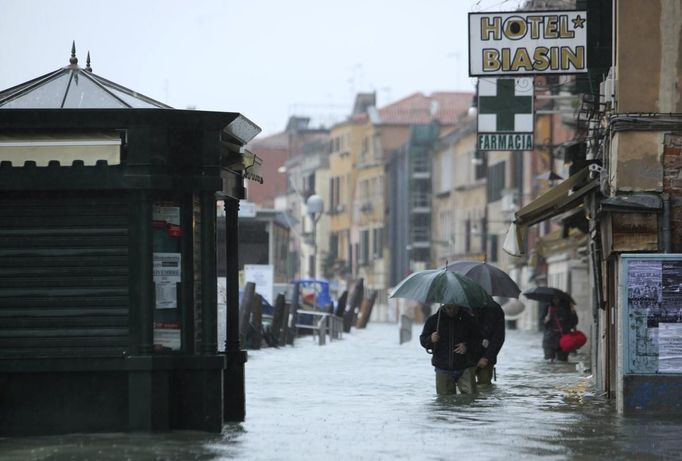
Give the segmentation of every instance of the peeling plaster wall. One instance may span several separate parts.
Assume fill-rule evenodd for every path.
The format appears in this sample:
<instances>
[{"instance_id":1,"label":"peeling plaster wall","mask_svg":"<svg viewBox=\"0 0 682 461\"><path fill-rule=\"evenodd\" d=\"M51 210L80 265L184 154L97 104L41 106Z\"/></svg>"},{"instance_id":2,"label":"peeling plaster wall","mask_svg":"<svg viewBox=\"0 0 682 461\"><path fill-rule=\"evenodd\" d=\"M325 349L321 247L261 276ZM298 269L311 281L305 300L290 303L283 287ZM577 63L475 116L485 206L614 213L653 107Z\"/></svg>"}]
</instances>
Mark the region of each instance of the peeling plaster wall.
<instances>
[{"instance_id":1,"label":"peeling plaster wall","mask_svg":"<svg viewBox=\"0 0 682 461\"><path fill-rule=\"evenodd\" d=\"M620 192L661 192L663 185L663 169L661 161L663 138L662 132L623 131L615 134L612 141L611 175L610 179L612 190Z\"/></svg>"},{"instance_id":2,"label":"peeling plaster wall","mask_svg":"<svg viewBox=\"0 0 682 461\"><path fill-rule=\"evenodd\" d=\"M660 44L661 48L660 83L658 104L659 112L666 113L682 112L682 96L679 91L682 87L682 19L682 3L678 0L662 0L661 6L660 30L663 31Z\"/></svg>"},{"instance_id":3,"label":"peeling plaster wall","mask_svg":"<svg viewBox=\"0 0 682 461\"><path fill-rule=\"evenodd\" d=\"M617 79L617 111L621 113L677 113L682 112L682 97L679 92L682 87L682 4L679 0L647 0L645 8L641 0L618 0L617 5L617 22L616 45L618 50L616 71Z\"/></svg>"},{"instance_id":4,"label":"peeling plaster wall","mask_svg":"<svg viewBox=\"0 0 682 461\"><path fill-rule=\"evenodd\" d=\"M617 54L616 58L617 64L616 72L617 82L617 112L623 113L640 112L656 112L656 105L659 95L659 72L661 68L661 3L667 0L647 0L645 6L641 0L618 0L616 4L617 24L616 38Z\"/></svg>"}]
</instances>

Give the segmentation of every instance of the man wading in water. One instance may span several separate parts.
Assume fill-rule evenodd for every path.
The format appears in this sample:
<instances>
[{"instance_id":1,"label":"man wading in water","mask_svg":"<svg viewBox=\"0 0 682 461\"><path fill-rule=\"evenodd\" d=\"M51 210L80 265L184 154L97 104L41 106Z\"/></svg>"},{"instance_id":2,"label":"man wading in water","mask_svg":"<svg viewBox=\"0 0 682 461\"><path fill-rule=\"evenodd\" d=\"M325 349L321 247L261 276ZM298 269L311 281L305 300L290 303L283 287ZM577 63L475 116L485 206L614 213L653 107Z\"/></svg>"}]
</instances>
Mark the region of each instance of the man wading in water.
<instances>
[{"instance_id":1,"label":"man wading in water","mask_svg":"<svg viewBox=\"0 0 682 461\"><path fill-rule=\"evenodd\" d=\"M433 354L431 362L435 368L436 382L436 390L438 395L455 394L457 386L462 394L472 394L476 391L475 368L479 354L474 350L481 342L477 325L473 316L465 309L453 304L446 304L441 307L438 312L432 315L426 320L420 339L421 345L429 352Z\"/></svg>"}]
</instances>

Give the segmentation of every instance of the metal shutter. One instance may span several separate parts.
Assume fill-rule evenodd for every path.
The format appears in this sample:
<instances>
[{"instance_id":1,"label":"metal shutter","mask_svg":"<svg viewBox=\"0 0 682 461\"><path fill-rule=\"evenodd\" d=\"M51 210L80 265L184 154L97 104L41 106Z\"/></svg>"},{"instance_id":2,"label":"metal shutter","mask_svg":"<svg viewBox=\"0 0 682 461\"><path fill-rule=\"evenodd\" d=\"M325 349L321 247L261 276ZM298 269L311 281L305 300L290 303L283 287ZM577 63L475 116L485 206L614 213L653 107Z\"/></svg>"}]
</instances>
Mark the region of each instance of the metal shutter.
<instances>
[{"instance_id":1,"label":"metal shutter","mask_svg":"<svg viewBox=\"0 0 682 461\"><path fill-rule=\"evenodd\" d=\"M85 355L90 356L120 356L128 345L128 208L125 194L80 193L76 194L32 193L0 195L0 357L32 357Z\"/></svg>"}]
</instances>

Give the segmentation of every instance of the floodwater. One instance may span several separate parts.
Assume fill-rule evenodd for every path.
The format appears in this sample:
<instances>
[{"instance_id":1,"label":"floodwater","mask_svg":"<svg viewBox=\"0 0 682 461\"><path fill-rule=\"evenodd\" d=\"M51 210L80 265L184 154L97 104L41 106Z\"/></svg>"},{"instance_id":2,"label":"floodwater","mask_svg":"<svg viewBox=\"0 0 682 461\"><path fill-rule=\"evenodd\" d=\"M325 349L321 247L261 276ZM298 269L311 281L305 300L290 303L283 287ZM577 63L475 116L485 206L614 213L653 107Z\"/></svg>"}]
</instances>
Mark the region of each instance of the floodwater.
<instances>
[{"instance_id":1,"label":"floodwater","mask_svg":"<svg viewBox=\"0 0 682 461\"><path fill-rule=\"evenodd\" d=\"M473 398L465 395L436 397L434 378L429 356L418 344L421 325L414 325L412 341L399 346L397 324L369 324L366 330L354 330L341 340L318 347L311 338L299 338L295 347L250 351L247 366L247 420L243 423L226 425L222 434L176 432L161 434L108 434L13 438L0 439L0 460L211 460L232 459L255 460L361 460L394 459L446 460L467 457L478 460L515 459L568 460L639 460L680 459L682 455L682 419L625 418L616 414L614 404L594 392L588 371L577 371L576 363L585 361L586 356L572 355L569 364L546 363L542 358L540 333L509 331L499 361L496 382Z\"/></svg>"}]
</instances>

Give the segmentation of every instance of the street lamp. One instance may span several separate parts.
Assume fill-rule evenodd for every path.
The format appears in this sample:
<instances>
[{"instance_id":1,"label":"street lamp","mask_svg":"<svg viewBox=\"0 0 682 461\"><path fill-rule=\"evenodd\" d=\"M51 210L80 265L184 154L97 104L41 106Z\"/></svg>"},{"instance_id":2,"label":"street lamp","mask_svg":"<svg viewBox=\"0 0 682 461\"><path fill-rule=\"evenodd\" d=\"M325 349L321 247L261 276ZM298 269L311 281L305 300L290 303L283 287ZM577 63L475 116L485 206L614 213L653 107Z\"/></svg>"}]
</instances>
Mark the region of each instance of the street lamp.
<instances>
[{"instance_id":1,"label":"street lamp","mask_svg":"<svg viewBox=\"0 0 682 461\"><path fill-rule=\"evenodd\" d=\"M317 224L324 210L324 203L322 198L318 194L314 194L307 198L306 204L307 212L313 223L312 241L313 243L313 259L312 270L311 272L313 280L316 279L317 251L317 245L316 230Z\"/></svg>"}]
</instances>

